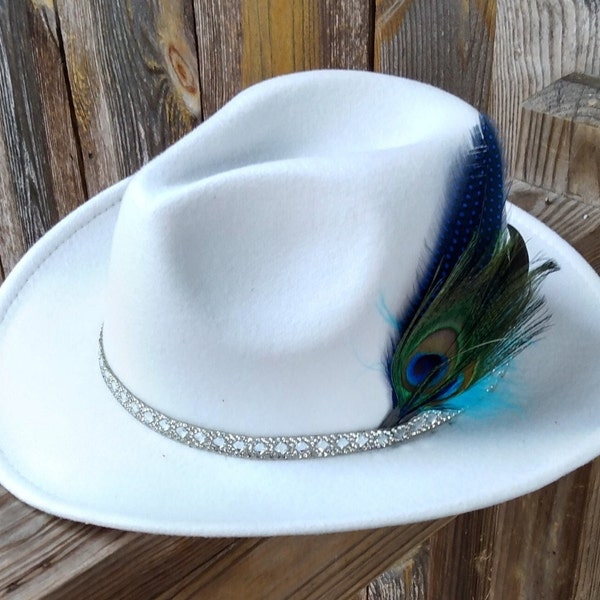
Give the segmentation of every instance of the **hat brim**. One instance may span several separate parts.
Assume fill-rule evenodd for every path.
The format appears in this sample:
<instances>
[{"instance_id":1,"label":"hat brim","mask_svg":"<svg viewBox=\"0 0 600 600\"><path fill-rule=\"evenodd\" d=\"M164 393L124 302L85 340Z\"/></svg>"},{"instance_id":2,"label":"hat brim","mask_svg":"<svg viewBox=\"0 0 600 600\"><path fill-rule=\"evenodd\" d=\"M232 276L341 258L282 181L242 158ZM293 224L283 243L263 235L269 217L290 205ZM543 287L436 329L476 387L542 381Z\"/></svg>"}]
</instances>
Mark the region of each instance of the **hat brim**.
<instances>
[{"instance_id":1,"label":"hat brim","mask_svg":"<svg viewBox=\"0 0 600 600\"><path fill-rule=\"evenodd\" d=\"M542 338L517 358L505 383L515 403L488 416L466 413L432 433L395 448L327 459L292 461L259 461L228 457L196 450L159 436L133 419L111 396L100 375L97 356L104 301L103 292L113 230L126 180L87 202L41 239L15 268L0 289L0 483L26 503L55 515L94 524L153 533L212 536L243 536L320 533L422 521L485 507L540 488L600 454L600 371L593 366L600 343L600 281L590 266L565 242L539 222L514 206L509 208L509 220L526 238L530 254L555 258L562 270L547 279L543 287L553 323Z\"/></svg>"}]
</instances>

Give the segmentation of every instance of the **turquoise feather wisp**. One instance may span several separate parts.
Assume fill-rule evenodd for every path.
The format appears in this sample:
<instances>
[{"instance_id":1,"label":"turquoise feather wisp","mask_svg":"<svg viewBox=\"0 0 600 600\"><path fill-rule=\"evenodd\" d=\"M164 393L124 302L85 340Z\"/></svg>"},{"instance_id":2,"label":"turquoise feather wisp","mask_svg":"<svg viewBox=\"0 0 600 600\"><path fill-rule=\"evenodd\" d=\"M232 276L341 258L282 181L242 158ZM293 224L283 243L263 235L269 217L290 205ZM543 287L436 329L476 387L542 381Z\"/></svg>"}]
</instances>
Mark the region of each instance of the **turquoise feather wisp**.
<instances>
[{"instance_id":1,"label":"turquoise feather wisp","mask_svg":"<svg viewBox=\"0 0 600 600\"><path fill-rule=\"evenodd\" d=\"M554 261L547 260L531 267L525 243L516 229L506 224L504 219L505 193L501 152L494 130L486 117L482 116L472 135L472 150L458 160L455 178L451 184L440 236L429 260L418 288L406 312L398 321L398 329L391 341L385 358L386 370L392 390L392 408L380 426L390 428L428 409L455 408L460 395L488 376L491 372L506 365L547 327L549 318L539 287L545 276L559 268Z\"/></svg>"}]
</instances>

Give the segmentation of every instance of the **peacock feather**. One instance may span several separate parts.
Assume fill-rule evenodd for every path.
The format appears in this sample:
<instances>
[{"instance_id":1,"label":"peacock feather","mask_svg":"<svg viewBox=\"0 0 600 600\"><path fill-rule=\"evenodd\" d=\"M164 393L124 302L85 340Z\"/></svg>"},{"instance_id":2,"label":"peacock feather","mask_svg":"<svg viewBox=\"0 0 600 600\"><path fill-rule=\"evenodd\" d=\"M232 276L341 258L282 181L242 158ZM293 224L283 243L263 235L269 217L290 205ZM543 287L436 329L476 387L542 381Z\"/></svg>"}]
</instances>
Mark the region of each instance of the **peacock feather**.
<instances>
[{"instance_id":1,"label":"peacock feather","mask_svg":"<svg viewBox=\"0 0 600 600\"><path fill-rule=\"evenodd\" d=\"M545 276L558 269L557 264L548 259L532 267L524 240L515 228L504 223L505 192L501 151L493 128L485 116L481 116L479 125L472 132L472 149L458 160L455 177L451 184L441 232L414 296L406 312L398 321L398 330L391 341L386 357L386 368L392 391L392 408L381 427L392 427L429 408L453 407L453 400L495 370L505 365L536 338L547 326L549 318L539 288Z\"/></svg>"}]
</instances>

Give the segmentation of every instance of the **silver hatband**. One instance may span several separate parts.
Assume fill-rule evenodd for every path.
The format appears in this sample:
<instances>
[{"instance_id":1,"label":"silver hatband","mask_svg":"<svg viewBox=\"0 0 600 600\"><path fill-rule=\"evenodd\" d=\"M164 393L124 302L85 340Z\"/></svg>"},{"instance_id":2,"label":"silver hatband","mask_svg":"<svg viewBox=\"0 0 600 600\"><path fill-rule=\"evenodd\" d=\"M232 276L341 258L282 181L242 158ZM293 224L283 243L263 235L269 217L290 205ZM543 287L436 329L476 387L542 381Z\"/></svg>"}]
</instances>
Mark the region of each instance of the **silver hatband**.
<instances>
[{"instance_id":1,"label":"silver hatband","mask_svg":"<svg viewBox=\"0 0 600 600\"><path fill-rule=\"evenodd\" d=\"M376 429L345 433L289 436L252 436L231 433L199 426L175 419L153 408L132 394L113 372L105 357L102 330L99 339L99 363L102 376L110 392L125 409L140 422L161 435L194 448L242 458L265 459L296 459L328 457L380 449L400 444L451 420L461 410L428 410L415 416L408 421L389 429Z\"/></svg>"}]
</instances>

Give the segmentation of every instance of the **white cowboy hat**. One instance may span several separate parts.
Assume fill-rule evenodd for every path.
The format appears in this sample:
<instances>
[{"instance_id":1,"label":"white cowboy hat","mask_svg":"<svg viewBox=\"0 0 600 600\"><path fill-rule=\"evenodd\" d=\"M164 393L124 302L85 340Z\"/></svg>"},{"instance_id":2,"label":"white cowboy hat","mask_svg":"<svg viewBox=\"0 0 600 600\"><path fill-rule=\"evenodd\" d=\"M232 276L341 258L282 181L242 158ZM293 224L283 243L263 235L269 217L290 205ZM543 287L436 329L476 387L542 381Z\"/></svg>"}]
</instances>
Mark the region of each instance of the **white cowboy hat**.
<instances>
[{"instance_id":1,"label":"white cowboy hat","mask_svg":"<svg viewBox=\"0 0 600 600\"><path fill-rule=\"evenodd\" d=\"M600 451L600 372L592 365L600 345L600 283L588 264L554 233L515 207L509 207L508 219L526 240L529 255L553 258L561 268L541 285L551 319L549 329L513 361L507 376L496 387L507 389L514 405L485 415L468 410L438 428L453 412L425 412L393 429L379 428L392 402L384 362L396 315L411 301L428 248L434 247L452 172L481 120L476 111L458 99L424 84L371 73L328 71L289 75L253 86L139 172L88 201L43 237L13 270L0 289L0 483L25 502L58 516L101 525L148 532L214 536L328 532L426 520L491 505L539 488L595 457ZM435 426L435 431L395 444Z\"/></svg>"}]
</instances>

